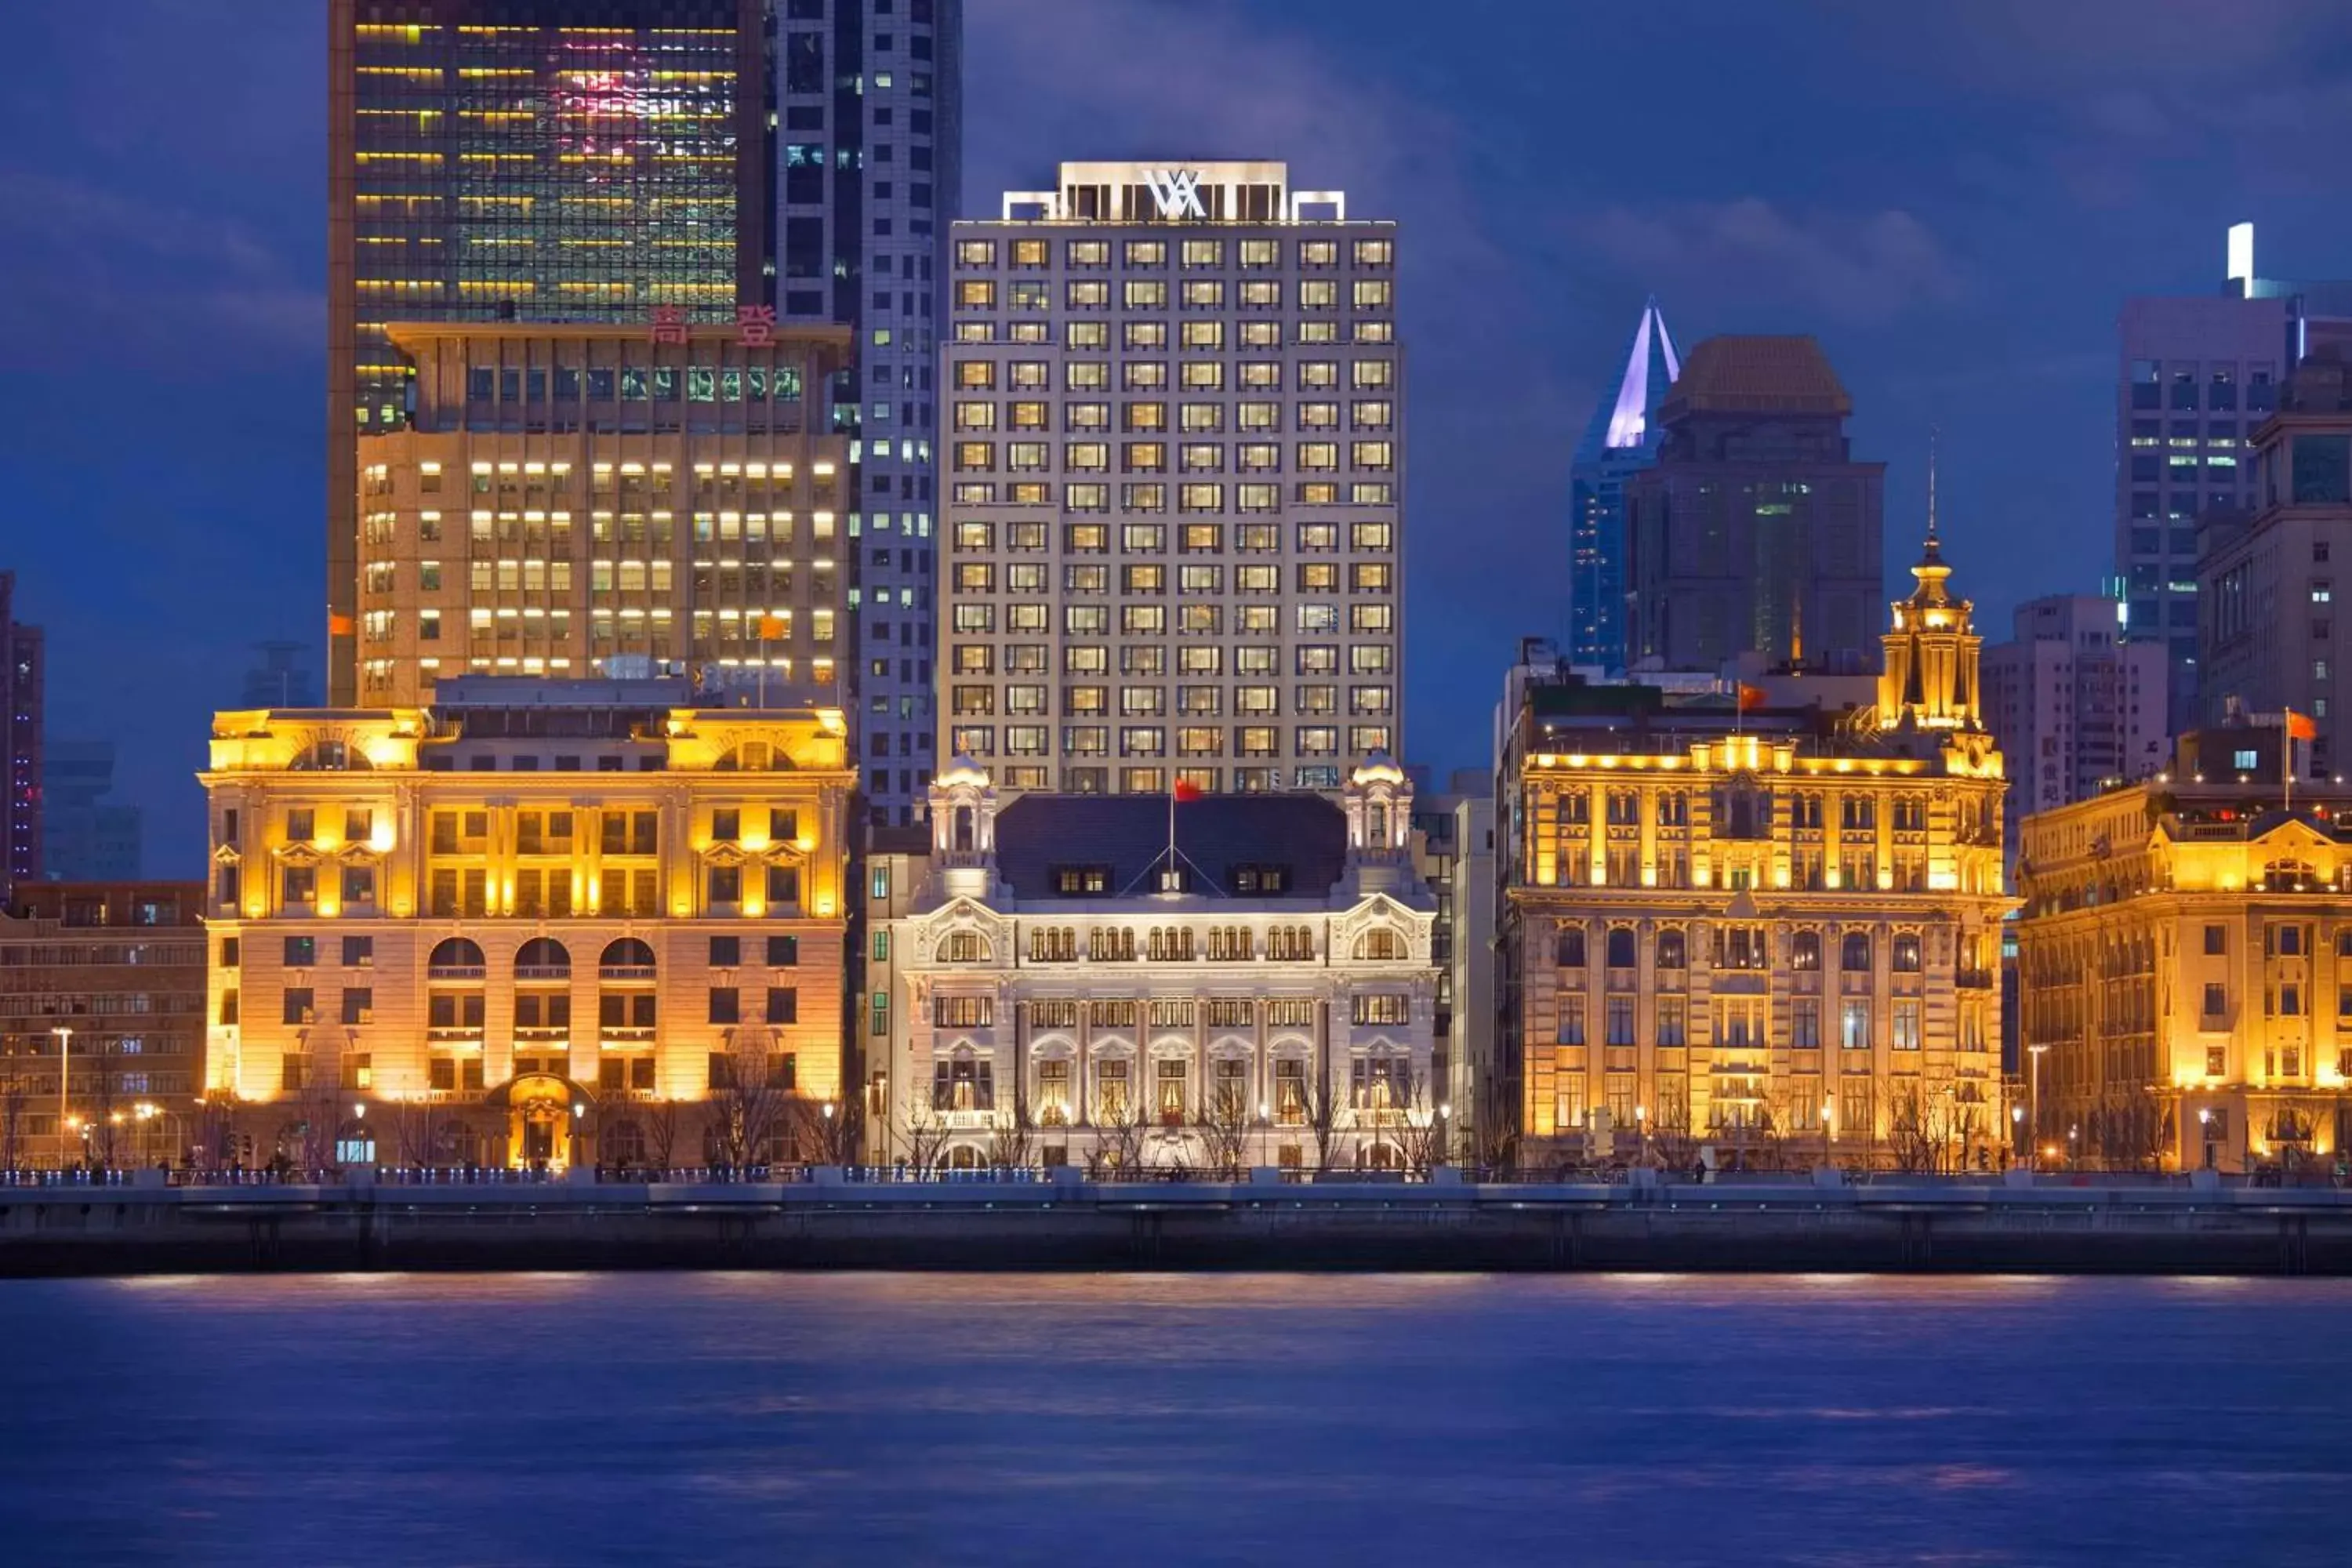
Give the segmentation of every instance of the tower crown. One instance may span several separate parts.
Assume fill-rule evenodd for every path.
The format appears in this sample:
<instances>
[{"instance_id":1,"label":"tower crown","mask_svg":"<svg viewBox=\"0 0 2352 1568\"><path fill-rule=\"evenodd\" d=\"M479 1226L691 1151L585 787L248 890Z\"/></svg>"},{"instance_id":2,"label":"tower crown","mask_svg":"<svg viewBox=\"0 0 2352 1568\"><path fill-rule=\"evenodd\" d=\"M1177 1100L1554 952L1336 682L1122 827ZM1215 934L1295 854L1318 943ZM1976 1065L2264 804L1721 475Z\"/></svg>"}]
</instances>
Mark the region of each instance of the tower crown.
<instances>
[{"instance_id":1,"label":"tower crown","mask_svg":"<svg viewBox=\"0 0 2352 1568\"><path fill-rule=\"evenodd\" d=\"M1878 723L1881 731L1902 728L1979 731L1983 725L1979 681L1980 638L1973 632L1971 603L1950 593L1951 566L1942 558L1937 527L1935 449L1931 440L1927 531L1920 561L1910 569L1916 584L1910 596L1892 603L1890 630L1883 636L1884 665L1878 700Z\"/></svg>"}]
</instances>

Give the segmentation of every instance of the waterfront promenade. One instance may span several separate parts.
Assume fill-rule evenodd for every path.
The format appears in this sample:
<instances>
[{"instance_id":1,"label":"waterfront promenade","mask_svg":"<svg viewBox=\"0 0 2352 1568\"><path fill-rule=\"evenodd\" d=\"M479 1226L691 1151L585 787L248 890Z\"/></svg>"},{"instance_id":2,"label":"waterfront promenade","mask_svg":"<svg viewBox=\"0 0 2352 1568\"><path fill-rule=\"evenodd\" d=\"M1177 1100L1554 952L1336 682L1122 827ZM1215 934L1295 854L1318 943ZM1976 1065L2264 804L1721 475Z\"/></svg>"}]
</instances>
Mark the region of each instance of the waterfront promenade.
<instances>
[{"instance_id":1,"label":"waterfront promenade","mask_svg":"<svg viewBox=\"0 0 2352 1568\"><path fill-rule=\"evenodd\" d=\"M0 1185L0 1276L293 1270L571 1269L653 1268L983 1269L1245 1269L2095 1272L2257 1275L2352 1275L2352 1192L2083 1175L1968 1179L1886 1178L1854 1185L1836 1173L1701 1184L1652 1177L1609 1184L1473 1183L1442 1170L1432 1182L1282 1181L1271 1171L1237 1183L1097 1183L1058 1173L1036 1179L905 1181L889 1173L818 1168L791 1181L555 1179L529 1180L362 1172L342 1181L173 1184L163 1171L129 1173L121 1184Z\"/></svg>"}]
</instances>

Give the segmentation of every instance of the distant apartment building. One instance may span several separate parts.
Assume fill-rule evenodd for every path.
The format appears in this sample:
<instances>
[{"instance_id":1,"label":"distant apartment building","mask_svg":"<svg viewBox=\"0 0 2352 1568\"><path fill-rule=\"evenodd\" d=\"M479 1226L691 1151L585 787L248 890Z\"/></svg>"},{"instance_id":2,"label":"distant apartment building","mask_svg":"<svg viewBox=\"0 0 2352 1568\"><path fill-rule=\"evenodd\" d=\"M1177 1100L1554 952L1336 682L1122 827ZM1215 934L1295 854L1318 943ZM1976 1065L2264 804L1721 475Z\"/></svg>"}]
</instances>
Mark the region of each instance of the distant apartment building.
<instances>
[{"instance_id":1,"label":"distant apartment building","mask_svg":"<svg viewBox=\"0 0 2352 1568\"><path fill-rule=\"evenodd\" d=\"M1986 724L1999 739L2011 781L2005 803L2005 843L2013 857L2023 817L2085 798L2114 784L2143 778L2164 766L2171 753L2167 733L2167 651L2159 643L2123 640L2122 607L2115 599L2086 595L2053 595L2026 602L2014 612L2012 640L1986 647L1980 655Z\"/></svg>"},{"instance_id":2,"label":"distant apartment building","mask_svg":"<svg viewBox=\"0 0 2352 1568\"><path fill-rule=\"evenodd\" d=\"M1518 1160L1535 1165L1648 1159L1685 1164L1708 1147L1722 1160L1956 1170L1989 1166L2009 1145L2000 1059L1999 944L2006 899L2000 853L2001 754L1982 722L1971 605L1953 594L1932 533L1911 595L1894 604L1875 689L1865 705L1835 705L1852 683L1836 677L1795 678L1717 695L1599 683L1524 664L1513 672L1498 729L1496 1024L1487 1074L1516 1104Z\"/></svg>"},{"instance_id":3,"label":"distant apartment building","mask_svg":"<svg viewBox=\"0 0 2352 1568\"><path fill-rule=\"evenodd\" d=\"M37 880L42 873L42 792L45 661L41 629L16 622L13 612L14 573L0 570L0 901L5 899L11 888Z\"/></svg>"},{"instance_id":4,"label":"distant apartment building","mask_svg":"<svg viewBox=\"0 0 2352 1568\"><path fill-rule=\"evenodd\" d=\"M845 719L836 709L718 706L677 680L476 679L445 681L432 708L230 711L215 716L206 773L212 870L205 1092L223 1121L257 1154L309 1168L351 1163L555 1168L585 1162L646 1166L760 1163L816 1152L841 1090L849 773Z\"/></svg>"},{"instance_id":5,"label":"distant apartment building","mask_svg":"<svg viewBox=\"0 0 2352 1568\"><path fill-rule=\"evenodd\" d=\"M2315 721L2317 737L2298 760L2308 777L2331 777L2344 771L2347 752L2338 742L2347 718L2341 691L2352 655L2352 615L2335 608L2335 584L2344 581L2352 593L2352 372L2346 344L2329 343L2303 361L2281 390L2276 410L2254 430L2249 522L2209 525L2200 571L2203 664L2200 696L2207 723L2219 726L2241 711L2275 716L2290 709Z\"/></svg>"},{"instance_id":6,"label":"distant apartment building","mask_svg":"<svg viewBox=\"0 0 2352 1568\"><path fill-rule=\"evenodd\" d=\"M2229 230L2225 281L2209 297L2137 297L2126 301L2118 322L2115 560L2127 606L2129 636L2164 647L2170 671L2168 729L2181 733L2211 715L2200 702L2199 523L2210 514L2251 511L2256 500L2250 481L2252 434L2274 406L2281 377L2310 351L2352 337L2352 282L2305 282L2261 278L2254 269L2252 225L2241 223Z\"/></svg>"},{"instance_id":7,"label":"distant apartment building","mask_svg":"<svg viewBox=\"0 0 2352 1568\"><path fill-rule=\"evenodd\" d=\"M205 964L202 883L132 882L22 884L0 912L0 1170L95 1163L111 1167L180 1160L192 1138L205 1039Z\"/></svg>"},{"instance_id":8,"label":"distant apartment building","mask_svg":"<svg viewBox=\"0 0 2352 1568\"><path fill-rule=\"evenodd\" d=\"M1617 672L1625 667L1626 486L1633 476L1654 463L1664 432L1657 417L1661 404L1680 372L1680 361L1654 298L1646 303L1629 346L1622 372L1599 405L1575 454L1570 480L1570 651L1575 663Z\"/></svg>"},{"instance_id":9,"label":"distant apartment building","mask_svg":"<svg viewBox=\"0 0 2352 1568\"><path fill-rule=\"evenodd\" d=\"M44 811L44 875L49 881L134 883L140 876L142 844L142 814L139 807L108 799L113 790L115 747L111 742L51 742L47 747L43 769Z\"/></svg>"},{"instance_id":10,"label":"distant apartment building","mask_svg":"<svg viewBox=\"0 0 2352 1568\"><path fill-rule=\"evenodd\" d=\"M623 667L718 681L796 701L838 706L849 636L856 495L848 437L835 431L824 397L849 357L847 332L835 327L619 327L394 323L384 342L411 367L411 407L396 424L360 440L362 698L373 706L428 705L436 680L463 674L580 678Z\"/></svg>"},{"instance_id":11,"label":"distant apartment building","mask_svg":"<svg viewBox=\"0 0 2352 1568\"><path fill-rule=\"evenodd\" d=\"M1654 462L1627 481L1628 668L1714 671L1748 653L1770 667L1798 662L1832 673L1876 668L1875 610L1882 590L1883 464L1854 459L1843 425L1853 403L1819 345L1810 337L1721 336L1696 344L1657 412L1665 433Z\"/></svg>"},{"instance_id":12,"label":"distant apartment building","mask_svg":"<svg viewBox=\"0 0 2352 1568\"><path fill-rule=\"evenodd\" d=\"M1065 163L1055 190L1007 193L1000 218L954 226L951 339L942 354L950 407L941 587L939 747L977 760L1007 789L1150 795L1181 782L1209 793L1340 789L1354 763L1400 749L1403 409L1394 223L1349 216L1344 193L1297 188L1281 163Z\"/></svg>"},{"instance_id":13,"label":"distant apartment building","mask_svg":"<svg viewBox=\"0 0 2352 1568\"><path fill-rule=\"evenodd\" d=\"M2333 780L2288 788L2284 755L2296 742L2277 723L2198 731L2181 738L2173 764L2154 778L2028 818L2021 836L2018 970L2029 1127L2042 1161L2075 1160L2122 1168L2239 1170L2341 1157L2352 1142L2352 795Z\"/></svg>"}]
</instances>

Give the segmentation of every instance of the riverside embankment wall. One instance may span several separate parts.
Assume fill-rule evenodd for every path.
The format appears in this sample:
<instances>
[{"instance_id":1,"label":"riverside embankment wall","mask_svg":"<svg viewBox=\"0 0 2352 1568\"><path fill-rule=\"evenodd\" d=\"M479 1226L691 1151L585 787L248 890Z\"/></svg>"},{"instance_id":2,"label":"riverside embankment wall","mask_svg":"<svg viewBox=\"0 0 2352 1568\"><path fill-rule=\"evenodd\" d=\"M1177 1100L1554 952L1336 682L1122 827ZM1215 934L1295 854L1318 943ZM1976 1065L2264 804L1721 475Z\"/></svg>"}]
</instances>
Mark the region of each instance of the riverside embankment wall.
<instances>
[{"instance_id":1,"label":"riverside embankment wall","mask_svg":"<svg viewBox=\"0 0 2352 1568\"><path fill-rule=\"evenodd\" d=\"M2332 1191L1937 1184L1642 1186L1316 1184L857 1183L823 1179L792 1184L354 1184L0 1189L0 1276L328 1270L497 1270L636 1268L1606 1270L1881 1271L2352 1275L2352 1193Z\"/></svg>"}]
</instances>

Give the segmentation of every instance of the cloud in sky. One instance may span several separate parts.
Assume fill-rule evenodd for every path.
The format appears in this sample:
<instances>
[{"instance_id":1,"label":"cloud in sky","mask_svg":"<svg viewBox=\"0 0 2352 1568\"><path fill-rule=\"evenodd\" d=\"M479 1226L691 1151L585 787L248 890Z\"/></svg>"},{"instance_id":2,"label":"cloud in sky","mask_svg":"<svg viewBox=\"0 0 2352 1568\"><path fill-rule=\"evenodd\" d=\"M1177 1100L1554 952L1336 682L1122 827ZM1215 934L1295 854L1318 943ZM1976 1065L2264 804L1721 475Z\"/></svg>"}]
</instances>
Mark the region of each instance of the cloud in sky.
<instances>
[{"instance_id":1,"label":"cloud in sky","mask_svg":"<svg viewBox=\"0 0 2352 1568\"><path fill-rule=\"evenodd\" d=\"M1745 293L1760 304L1796 304L1837 321L1856 324L1882 323L1916 308L1948 305L1963 300L1969 289L1965 268L1918 217L1897 207L1860 214L1791 213L1751 195L1721 203L1685 203L1643 208L1617 205L1561 226L1564 237L1667 289L1738 277Z\"/></svg>"}]
</instances>

